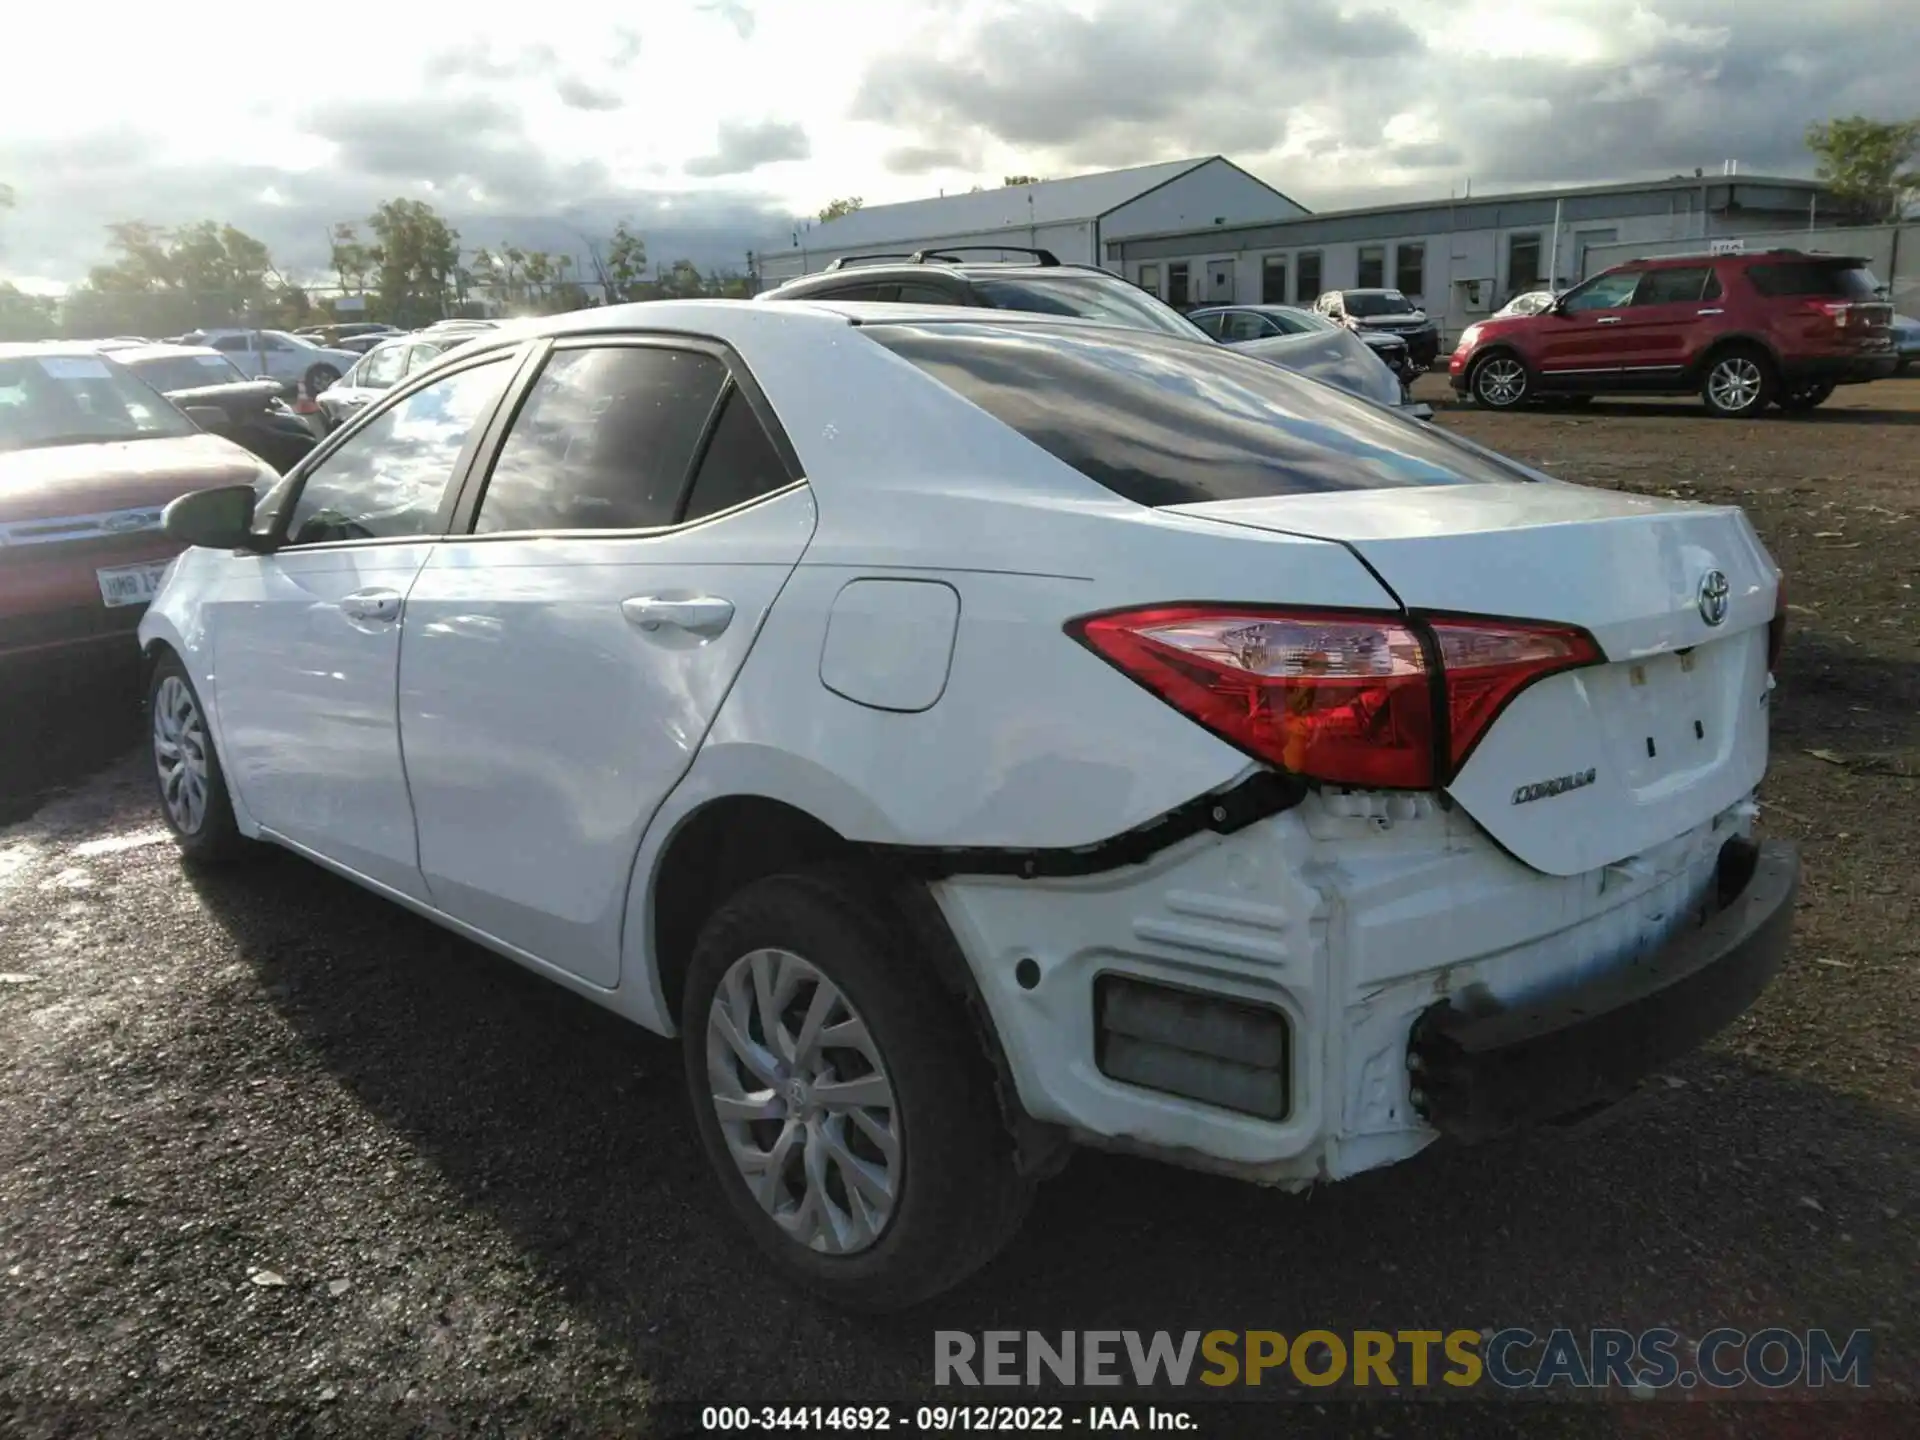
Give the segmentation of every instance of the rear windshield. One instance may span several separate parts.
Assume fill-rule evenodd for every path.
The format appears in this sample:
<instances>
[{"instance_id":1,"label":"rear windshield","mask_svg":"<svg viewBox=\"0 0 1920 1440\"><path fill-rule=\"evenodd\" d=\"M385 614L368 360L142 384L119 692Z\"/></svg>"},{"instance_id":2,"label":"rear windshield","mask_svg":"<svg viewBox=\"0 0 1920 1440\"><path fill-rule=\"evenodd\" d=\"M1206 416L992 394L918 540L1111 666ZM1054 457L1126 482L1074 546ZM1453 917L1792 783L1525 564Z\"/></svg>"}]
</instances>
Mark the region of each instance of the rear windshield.
<instances>
[{"instance_id":1,"label":"rear windshield","mask_svg":"<svg viewBox=\"0 0 1920 1440\"><path fill-rule=\"evenodd\" d=\"M167 356L127 362L130 369L155 388L164 392L243 382L251 379L224 355L215 353L205 355Z\"/></svg>"},{"instance_id":2,"label":"rear windshield","mask_svg":"<svg viewBox=\"0 0 1920 1440\"><path fill-rule=\"evenodd\" d=\"M1443 432L1211 342L1185 343L1142 334L1048 325L960 323L863 326L866 334L1106 489L1144 506L1160 506L1345 490L1525 481L1521 474L1452 442Z\"/></svg>"},{"instance_id":3,"label":"rear windshield","mask_svg":"<svg viewBox=\"0 0 1920 1440\"><path fill-rule=\"evenodd\" d=\"M1197 326L1162 301L1117 278L974 277L973 289L993 307L1104 321L1191 339L1207 338Z\"/></svg>"},{"instance_id":4,"label":"rear windshield","mask_svg":"<svg viewBox=\"0 0 1920 1440\"><path fill-rule=\"evenodd\" d=\"M1749 280L1761 294L1773 297L1808 297L1860 301L1873 301L1881 298L1874 278L1869 270L1859 264L1813 260L1755 264L1748 269Z\"/></svg>"}]
</instances>

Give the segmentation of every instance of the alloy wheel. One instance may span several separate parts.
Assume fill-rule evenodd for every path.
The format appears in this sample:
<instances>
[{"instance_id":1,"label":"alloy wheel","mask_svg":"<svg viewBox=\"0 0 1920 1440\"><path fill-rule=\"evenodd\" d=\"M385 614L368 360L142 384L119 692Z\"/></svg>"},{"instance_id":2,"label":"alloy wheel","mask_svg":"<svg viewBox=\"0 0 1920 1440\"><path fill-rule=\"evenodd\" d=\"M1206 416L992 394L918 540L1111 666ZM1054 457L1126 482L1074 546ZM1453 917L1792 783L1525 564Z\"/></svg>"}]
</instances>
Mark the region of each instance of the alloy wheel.
<instances>
[{"instance_id":1,"label":"alloy wheel","mask_svg":"<svg viewBox=\"0 0 1920 1440\"><path fill-rule=\"evenodd\" d=\"M1717 407L1729 412L1740 412L1751 408L1759 401L1763 386L1763 376L1759 364L1749 356L1736 355L1724 358L1716 363L1709 377L1709 391Z\"/></svg>"},{"instance_id":2,"label":"alloy wheel","mask_svg":"<svg viewBox=\"0 0 1920 1440\"><path fill-rule=\"evenodd\" d=\"M177 675L167 675L156 690L152 708L152 743L163 802L173 823L183 835L197 835L206 817L209 791L208 761L209 747L203 714L189 686Z\"/></svg>"},{"instance_id":3,"label":"alloy wheel","mask_svg":"<svg viewBox=\"0 0 1920 1440\"><path fill-rule=\"evenodd\" d=\"M1481 399L1491 406L1504 407L1517 403L1524 394L1527 384L1525 369L1517 360L1502 355L1483 362L1477 377L1476 388Z\"/></svg>"},{"instance_id":4,"label":"alloy wheel","mask_svg":"<svg viewBox=\"0 0 1920 1440\"><path fill-rule=\"evenodd\" d=\"M902 1137L892 1081L869 1027L841 990L814 965L786 950L761 948L730 965L709 1006L705 1054L713 1104L728 1151L756 1202L793 1240L811 1250L830 1255L854 1255L878 1243L898 1203L904 1171Z\"/></svg>"}]
</instances>

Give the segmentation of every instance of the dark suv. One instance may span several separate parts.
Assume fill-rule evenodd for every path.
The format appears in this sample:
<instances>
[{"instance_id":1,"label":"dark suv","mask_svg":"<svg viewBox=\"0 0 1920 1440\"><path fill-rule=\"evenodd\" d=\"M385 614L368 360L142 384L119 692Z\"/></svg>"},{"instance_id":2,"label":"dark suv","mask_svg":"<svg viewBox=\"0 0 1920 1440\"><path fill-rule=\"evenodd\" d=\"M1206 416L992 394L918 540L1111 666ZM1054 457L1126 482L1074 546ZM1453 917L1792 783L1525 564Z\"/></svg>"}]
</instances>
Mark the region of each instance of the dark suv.
<instances>
[{"instance_id":1,"label":"dark suv","mask_svg":"<svg viewBox=\"0 0 1920 1440\"><path fill-rule=\"evenodd\" d=\"M1408 346L1412 363L1424 369L1435 363L1440 346L1439 324L1398 290L1377 288L1325 291L1314 300L1314 311L1364 335L1384 333L1402 338Z\"/></svg>"},{"instance_id":2,"label":"dark suv","mask_svg":"<svg viewBox=\"0 0 1920 1440\"><path fill-rule=\"evenodd\" d=\"M1699 393L1710 413L1729 417L1755 416L1772 403L1788 410L1810 410L1824 401L1838 385L1868 382L1892 374L1898 362L1891 336L1892 313L1862 259L1781 249L1754 253L1673 255L1627 262L1572 288L1542 312L1481 321L1466 328L1448 365L1452 386L1486 408L1510 409L1541 396Z\"/></svg>"},{"instance_id":3,"label":"dark suv","mask_svg":"<svg viewBox=\"0 0 1920 1440\"><path fill-rule=\"evenodd\" d=\"M833 261L825 271L791 280L755 298L763 300L827 300L998 308L1107 321L1136 329L1155 330L1193 341L1212 339L1165 303L1108 271L1061 263L1050 250L995 247L951 247L937 251L845 257ZM1033 263L964 262L957 255L974 249L1032 254Z\"/></svg>"}]
</instances>

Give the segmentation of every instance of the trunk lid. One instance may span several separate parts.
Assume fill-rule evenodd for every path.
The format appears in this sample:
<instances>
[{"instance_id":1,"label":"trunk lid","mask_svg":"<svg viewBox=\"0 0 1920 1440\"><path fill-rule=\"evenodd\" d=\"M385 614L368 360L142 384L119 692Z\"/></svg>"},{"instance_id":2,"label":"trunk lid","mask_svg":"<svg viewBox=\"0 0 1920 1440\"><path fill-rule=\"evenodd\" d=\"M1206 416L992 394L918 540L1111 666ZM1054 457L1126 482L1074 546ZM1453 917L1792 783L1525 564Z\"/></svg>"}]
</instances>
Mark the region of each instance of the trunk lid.
<instances>
[{"instance_id":1,"label":"trunk lid","mask_svg":"<svg viewBox=\"0 0 1920 1440\"><path fill-rule=\"evenodd\" d=\"M1702 506L1551 482L1346 491L1171 507L1215 521L1346 543L1409 610L1577 624L1598 641L1607 663L1547 677L1525 688L1496 719L1445 789L1514 857L1549 874L1573 875L1626 859L1710 819L1752 792L1766 767L1768 716L1767 630L1775 609L1778 572L1743 514L1737 508Z\"/></svg>"}]
</instances>

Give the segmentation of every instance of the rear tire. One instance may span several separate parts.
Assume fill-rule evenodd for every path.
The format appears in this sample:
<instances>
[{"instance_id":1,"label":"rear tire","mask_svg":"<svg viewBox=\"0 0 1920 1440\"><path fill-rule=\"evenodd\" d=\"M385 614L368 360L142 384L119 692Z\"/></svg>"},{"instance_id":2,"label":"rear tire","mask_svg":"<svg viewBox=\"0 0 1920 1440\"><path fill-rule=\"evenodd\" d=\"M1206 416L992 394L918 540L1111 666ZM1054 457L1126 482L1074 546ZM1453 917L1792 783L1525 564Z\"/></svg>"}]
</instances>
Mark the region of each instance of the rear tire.
<instances>
[{"instance_id":1,"label":"rear tire","mask_svg":"<svg viewBox=\"0 0 1920 1440\"><path fill-rule=\"evenodd\" d=\"M148 687L149 744L162 816L173 835L184 859L195 864L221 864L240 858L254 847L239 832L203 705L182 662L169 650L155 664Z\"/></svg>"},{"instance_id":2,"label":"rear tire","mask_svg":"<svg viewBox=\"0 0 1920 1440\"><path fill-rule=\"evenodd\" d=\"M842 1308L871 1313L897 1310L949 1289L991 1259L1018 1230L1032 1187L1016 1173L1012 1141L1002 1123L989 1065L974 1043L961 1002L940 986L856 867L835 866L761 879L731 896L705 924L689 968L681 1014L684 1065L700 1138L730 1207L764 1253L787 1277Z\"/></svg>"},{"instance_id":3,"label":"rear tire","mask_svg":"<svg viewBox=\"0 0 1920 1440\"><path fill-rule=\"evenodd\" d=\"M310 367L304 378L309 398L315 398L323 391L340 379L341 372L329 363L321 362Z\"/></svg>"},{"instance_id":4,"label":"rear tire","mask_svg":"<svg viewBox=\"0 0 1920 1440\"><path fill-rule=\"evenodd\" d=\"M1770 357L1755 347L1742 345L1728 348L1710 356L1701 381L1702 399L1709 413L1719 418L1750 418L1763 412L1779 392L1779 382Z\"/></svg>"},{"instance_id":5,"label":"rear tire","mask_svg":"<svg viewBox=\"0 0 1920 1440\"><path fill-rule=\"evenodd\" d=\"M1833 382L1812 382L1782 391L1777 401L1782 409L1791 412L1804 412L1813 410L1830 398L1836 387Z\"/></svg>"},{"instance_id":6,"label":"rear tire","mask_svg":"<svg viewBox=\"0 0 1920 1440\"><path fill-rule=\"evenodd\" d=\"M1520 406L1532 397L1533 381L1525 363L1509 352L1497 352L1476 362L1470 372L1469 389L1476 405L1493 410L1511 410Z\"/></svg>"}]
</instances>

